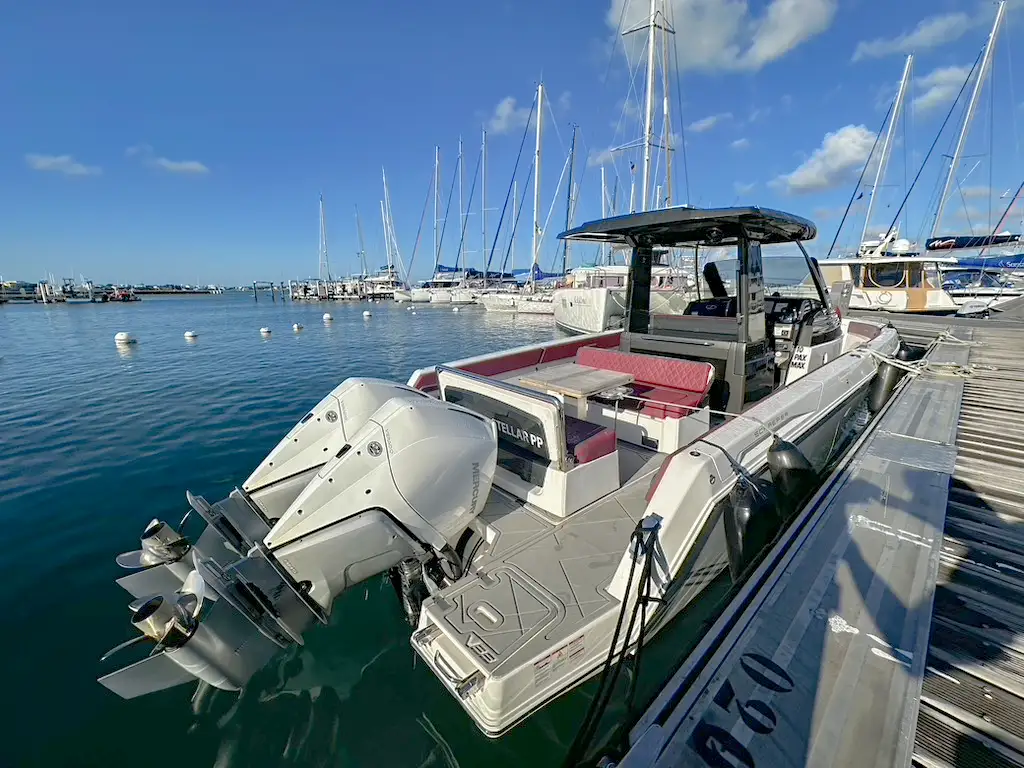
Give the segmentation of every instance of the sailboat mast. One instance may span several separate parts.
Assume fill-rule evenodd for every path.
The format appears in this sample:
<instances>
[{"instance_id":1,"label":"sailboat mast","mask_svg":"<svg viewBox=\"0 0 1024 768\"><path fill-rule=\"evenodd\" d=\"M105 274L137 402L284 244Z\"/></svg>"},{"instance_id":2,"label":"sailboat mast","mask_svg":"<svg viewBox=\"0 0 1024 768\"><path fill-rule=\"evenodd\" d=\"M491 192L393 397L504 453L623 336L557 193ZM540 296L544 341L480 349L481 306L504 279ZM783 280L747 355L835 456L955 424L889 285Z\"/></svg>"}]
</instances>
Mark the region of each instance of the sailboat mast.
<instances>
[{"instance_id":1,"label":"sailboat mast","mask_svg":"<svg viewBox=\"0 0 1024 768\"><path fill-rule=\"evenodd\" d=\"M537 113L536 136L534 163L534 213L532 247L532 263L529 281L532 285L534 279L534 275L539 258L540 237L541 229L540 221L541 211L541 164L543 109L543 82L538 84L537 99Z\"/></svg>"},{"instance_id":2,"label":"sailboat mast","mask_svg":"<svg viewBox=\"0 0 1024 768\"><path fill-rule=\"evenodd\" d=\"M573 188L573 178L575 147L575 143L577 126L573 123L569 160L566 205L566 220L565 229L567 230L571 227L572 210ZM563 240L563 249L562 270L563 276L567 270L569 251L569 240Z\"/></svg>"},{"instance_id":3,"label":"sailboat mast","mask_svg":"<svg viewBox=\"0 0 1024 768\"><path fill-rule=\"evenodd\" d=\"M602 165L600 169L601 181L601 215L602 219L608 218L607 209L608 199L606 181L606 168ZM600 248L601 256L601 261L603 264L607 256L607 243L602 243Z\"/></svg>"},{"instance_id":4,"label":"sailboat mast","mask_svg":"<svg viewBox=\"0 0 1024 768\"><path fill-rule=\"evenodd\" d=\"M510 253L511 261L510 274L514 271L515 265L515 240L517 216L517 204L518 194L517 190L518 184L517 180L513 180L512 211L512 220L513 224L511 232Z\"/></svg>"},{"instance_id":5,"label":"sailboat mast","mask_svg":"<svg viewBox=\"0 0 1024 768\"><path fill-rule=\"evenodd\" d=\"M328 258L327 247L327 241L324 212L323 197L321 192L319 200L320 235L319 256L319 279L323 282L330 282L331 279Z\"/></svg>"},{"instance_id":6,"label":"sailboat mast","mask_svg":"<svg viewBox=\"0 0 1024 768\"><path fill-rule=\"evenodd\" d=\"M434 268L431 279L436 272L439 259L438 244L438 233L437 229L438 219L439 187L439 183L440 179L439 174L439 147L435 145L435 155L433 191L433 206L434 210L433 219L433 236Z\"/></svg>"},{"instance_id":7,"label":"sailboat mast","mask_svg":"<svg viewBox=\"0 0 1024 768\"><path fill-rule=\"evenodd\" d=\"M954 154L950 166L942 194L939 200L935 219L932 230L932 237L936 236L945 206L956 180L956 173L970 127L985 79L991 66L997 36L1003 21L1006 2L1002 0L999 4L995 21L988 40L980 69L978 73Z\"/></svg>"},{"instance_id":8,"label":"sailboat mast","mask_svg":"<svg viewBox=\"0 0 1024 768\"><path fill-rule=\"evenodd\" d=\"M652 166L655 99L655 72L656 63L655 59L656 45L656 17L658 0L651 0L650 7L648 51L645 104L644 150L642 177L642 191L641 206L642 210L647 210L649 199Z\"/></svg>"},{"instance_id":9,"label":"sailboat mast","mask_svg":"<svg viewBox=\"0 0 1024 768\"><path fill-rule=\"evenodd\" d=\"M389 235L385 204L383 200L380 200L380 205L383 229L384 233L386 253L387 262L389 267L389 273L392 261L391 248L391 243Z\"/></svg>"},{"instance_id":10,"label":"sailboat mast","mask_svg":"<svg viewBox=\"0 0 1024 768\"><path fill-rule=\"evenodd\" d=\"M390 256L388 264L389 270L388 277L392 279L394 268L394 262L397 262L400 274L404 269L404 267L398 245L397 239L394 228L393 215L390 200L390 195L385 170L382 166L382 178L384 193L384 201L386 216L386 234L389 239L390 245L389 252Z\"/></svg>"},{"instance_id":11,"label":"sailboat mast","mask_svg":"<svg viewBox=\"0 0 1024 768\"><path fill-rule=\"evenodd\" d=\"M358 211L357 205L355 208L355 216L360 249L358 254L360 258L360 265L361 275L365 277L366 273L365 246L363 231L361 226L361 222Z\"/></svg>"},{"instance_id":12,"label":"sailboat mast","mask_svg":"<svg viewBox=\"0 0 1024 768\"><path fill-rule=\"evenodd\" d=\"M662 79L663 101L664 144L666 176L666 193L664 203L664 207L670 207L672 203L672 155L673 157L670 107L671 105L669 85L669 41L668 34L674 34L674 30L669 27L668 20L664 19L664 23L662 39ZM657 207L662 207L660 199Z\"/></svg>"},{"instance_id":13,"label":"sailboat mast","mask_svg":"<svg viewBox=\"0 0 1024 768\"><path fill-rule=\"evenodd\" d=\"M906 57L905 67L882 149L879 162L869 200L861 240L861 244L866 240L873 210L877 195L884 178L892 147L896 129L907 92L913 63L913 53Z\"/></svg>"},{"instance_id":14,"label":"sailboat mast","mask_svg":"<svg viewBox=\"0 0 1024 768\"><path fill-rule=\"evenodd\" d=\"M482 249L481 252L481 257L483 272L483 287L487 288L487 245L486 222L486 158L487 136L486 130L482 128L481 141L481 201L480 205Z\"/></svg>"},{"instance_id":15,"label":"sailboat mast","mask_svg":"<svg viewBox=\"0 0 1024 768\"><path fill-rule=\"evenodd\" d=\"M463 142L460 134L459 141L458 164L458 172L459 176L458 180L459 194L459 225L460 231L464 231L463 226L463 218L464 214L463 203L463 187L464 179L463 156ZM464 238L460 238L459 250L457 256L457 266L461 264L465 270L463 258L464 246Z\"/></svg>"}]
</instances>

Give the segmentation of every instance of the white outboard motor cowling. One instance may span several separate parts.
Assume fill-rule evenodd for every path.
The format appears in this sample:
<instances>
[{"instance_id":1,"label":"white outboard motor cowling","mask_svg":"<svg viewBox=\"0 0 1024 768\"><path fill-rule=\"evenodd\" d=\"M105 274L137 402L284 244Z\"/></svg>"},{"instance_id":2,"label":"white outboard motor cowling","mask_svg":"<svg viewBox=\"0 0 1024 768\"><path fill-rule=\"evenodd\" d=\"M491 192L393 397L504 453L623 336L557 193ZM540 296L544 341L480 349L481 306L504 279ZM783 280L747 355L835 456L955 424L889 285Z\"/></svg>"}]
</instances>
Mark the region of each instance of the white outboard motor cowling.
<instances>
[{"instance_id":1,"label":"white outboard motor cowling","mask_svg":"<svg viewBox=\"0 0 1024 768\"><path fill-rule=\"evenodd\" d=\"M351 439L347 447L321 468L263 540L269 551L297 583L306 585L307 594L328 612L334 599L351 585L392 568L403 559L432 553L447 558L452 557L452 545L482 509L489 494L497 458L497 440L494 422L458 406L429 398L397 397L383 404Z\"/></svg>"},{"instance_id":2,"label":"white outboard motor cowling","mask_svg":"<svg viewBox=\"0 0 1024 768\"><path fill-rule=\"evenodd\" d=\"M392 398L424 399L429 396L413 388L381 379L367 378L348 378L324 398L296 424L264 459L242 486L269 519L279 518L318 469L338 454L381 406Z\"/></svg>"}]
</instances>

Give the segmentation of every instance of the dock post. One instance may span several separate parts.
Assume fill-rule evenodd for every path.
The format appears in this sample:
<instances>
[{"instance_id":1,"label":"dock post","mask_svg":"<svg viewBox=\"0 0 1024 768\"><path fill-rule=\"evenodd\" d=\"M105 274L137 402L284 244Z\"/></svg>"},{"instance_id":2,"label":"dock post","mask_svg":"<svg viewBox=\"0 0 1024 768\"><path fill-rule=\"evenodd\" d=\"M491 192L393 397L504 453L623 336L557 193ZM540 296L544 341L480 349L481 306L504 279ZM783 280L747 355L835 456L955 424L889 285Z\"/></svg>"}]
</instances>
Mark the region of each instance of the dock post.
<instances>
[{"instance_id":1,"label":"dock post","mask_svg":"<svg viewBox=\"0 0 1024 768\"><path fill-rule=\"evenodd\" d=\"M255 280L253 283L253 291L254 301L258 303L258 299L257 286Z\"/></svg>"}]
</instances>

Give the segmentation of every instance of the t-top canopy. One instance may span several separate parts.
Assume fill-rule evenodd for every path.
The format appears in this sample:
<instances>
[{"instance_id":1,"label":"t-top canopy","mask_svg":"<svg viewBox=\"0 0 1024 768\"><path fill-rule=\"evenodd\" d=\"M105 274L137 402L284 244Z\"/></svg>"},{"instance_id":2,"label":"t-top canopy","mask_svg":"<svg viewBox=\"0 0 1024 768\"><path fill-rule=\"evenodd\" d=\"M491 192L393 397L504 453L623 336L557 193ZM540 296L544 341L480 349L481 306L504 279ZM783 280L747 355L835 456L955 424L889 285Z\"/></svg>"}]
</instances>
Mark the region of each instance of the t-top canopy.
<instances>
[{"instance_id":1,"label":"t-top canopy","mask_svg":"<svg viewBox=\"0 0 1024 768\"><path fill-rule=\"evenodd\" d=\"M813 239L817 233L815 225L808 220L780 211L755 207L743 207L708 209L685 207L676 207L625 215L593 221L559 234L559 238L574 241L596 242L622 246L672 247L686 245L703 245L716 246L735 244L741 235L764 244L770 244L801 241Z\"/></svg>"}]
</instances>

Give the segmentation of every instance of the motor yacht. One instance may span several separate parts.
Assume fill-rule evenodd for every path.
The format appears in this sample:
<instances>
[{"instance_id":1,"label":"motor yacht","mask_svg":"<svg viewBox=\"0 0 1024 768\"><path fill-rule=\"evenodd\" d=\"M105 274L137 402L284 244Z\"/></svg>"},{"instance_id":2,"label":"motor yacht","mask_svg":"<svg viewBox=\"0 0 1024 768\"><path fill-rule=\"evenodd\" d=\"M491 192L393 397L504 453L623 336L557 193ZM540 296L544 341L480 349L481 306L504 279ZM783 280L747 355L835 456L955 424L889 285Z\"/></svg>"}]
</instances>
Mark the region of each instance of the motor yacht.
<instances>
[{"instance_id":1,"label":"motor yacht","mask_svg":"<svg viewBox=\"0 0 1024 768\"><path fill-rule=\"evenodd\" d=\"M99 679L109 689L127 699L196 680L221 689L238 690L276 653L298 642L313 624L328 622L337 596L365 580L389 574L416 653L485 734L497 737L598 672L609 658L659 631L722 574L738 581L783 527L825 469L845 448L862 413L892 383L878 372L901 346L891 325L838 317L817 265L800 245L817 234L813 223L788 213L752 208L666 209L591 222L561 235L576 242L605 242L631 249L624 328L508 350L417 370L405 384L370 378L348 378L307 413L230 496L213 504L187 491L187 518L174 526L155 519L144 528L139 549L117 557L137 637L113 650L134 648L140 659ZM652 269L656 249L696 245L736 249L732 275L711 275L713 295L654 312ZM812 295L765 296L762 249L792 243L801 249Z\"/></svg>"}]
</instances>

